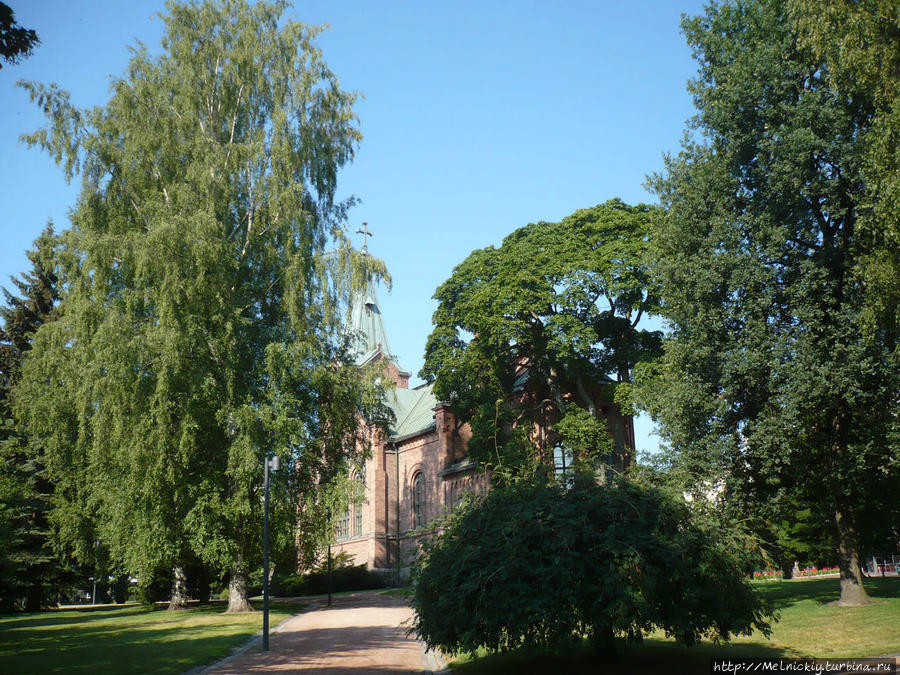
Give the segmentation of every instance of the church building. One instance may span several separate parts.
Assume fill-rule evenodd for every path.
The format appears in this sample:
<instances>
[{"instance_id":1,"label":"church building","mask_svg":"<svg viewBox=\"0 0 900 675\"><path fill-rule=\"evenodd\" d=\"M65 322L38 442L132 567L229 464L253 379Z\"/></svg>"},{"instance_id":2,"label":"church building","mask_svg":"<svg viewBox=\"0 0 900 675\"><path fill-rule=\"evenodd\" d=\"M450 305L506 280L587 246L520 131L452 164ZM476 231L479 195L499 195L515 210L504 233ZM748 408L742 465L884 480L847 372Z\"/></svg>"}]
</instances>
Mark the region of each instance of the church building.
<instances>
[{"instance_id":1,"label":"church building","mask_svg":"<svg viewBox=\"0 0 900 675\"><path fill-rule=\"evenodd\" d=\"M431 383L409 388L410 373L402 368L391 350L374 283L369 282L365 292L355 295L347 330L359 336L356 365L382 363L385 374L397 386L388 393L388 403L396 418L387 435L372 432L370 459L366 462L364 472L355 476L365 486L363 503L350 506L338 520L336 545L332 547L333 554L346 553L353 557L353 564L365 563L369 569L394 573L408 566L417 553L420 539L429 534L429 526L446 510L457 504L465 492L487 490L490 477L479 470L468 460L466 450L467 428L458 424L448 405L435 399Z\"/></svg>"},{"instance_id":2,"label":"church building","mask_svg":"<svg viewBox=\"0 0 900 675\"><path fill-rule=\"evenodd\" d=\"M467 425L459 424L447 403L436 400L431 383L409 388L410 373L403 368L391 350L375 286L370 280L364 292L355 294L347 330L358 337L355 362L357 366L379 363L396 386L387 395L395 420L386 435L374 430L370 433L371 451L363 472L352 476L363 483L364 498L361 503L351 505L338 520L333 554L348 553L354 564L366 564L369 569L398 575L409 566L417 554L422 539L432 534L434 522L460 502L467 491L482 492L490 488L490 475L478 469L468 458L467 443L471 435ZM611 400L598 404L610 423L611 434L627 458L633 456L634 435L631 417L623 417ZM554 469L563 476L572 460L569 452L557 444L553 451ZM548 428L535 430L538 435L547 436Z\"/></svg>"}]
</instances>

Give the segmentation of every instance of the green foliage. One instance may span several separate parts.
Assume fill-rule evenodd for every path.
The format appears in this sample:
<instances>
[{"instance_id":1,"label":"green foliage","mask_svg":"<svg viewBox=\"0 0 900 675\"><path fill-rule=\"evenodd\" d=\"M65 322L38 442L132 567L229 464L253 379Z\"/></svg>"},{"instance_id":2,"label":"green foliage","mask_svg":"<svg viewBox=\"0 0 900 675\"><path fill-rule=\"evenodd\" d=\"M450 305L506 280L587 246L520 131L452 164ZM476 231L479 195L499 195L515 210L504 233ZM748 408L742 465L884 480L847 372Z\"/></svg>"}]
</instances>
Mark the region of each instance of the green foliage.
<instances>
[{"instance_id":1,"label":"green foliage","mask_svg":"<svg viewBox=\"0 0 900 675\"><path fill-rule=\"evenodd\" d=\"M871 580L873 595L879 599L877 603L850 611L831 602L835 598L833 580L814 579L797 582L767 582L754 584L754 590L778 608L779 620L768 637L756 632L752 636L738 637L726 644L700 644L688 650L657 633L631 649L626 654L600 655L588 645L580 645L553 653L524 649L508 653L479 655L473 659L463 656L452 661L450 665L453 672L460 675L504 675L508 673L519 675L541 675L558 672L568 675L631 675L635 673L709 673L711 660L764 659L775 661L785 658L850 658L863 654L890 654L900 650L900 631L894 619L900 609L900 584L896 578Z\"/></svg>"},{"instance_id":2,"label":"green foliage","mask_svg":"<svg viewBox=\"0 0 900 675\"><path fill-rule=\"evenodd\" d=\"M862 150L861 171L865 180L865 191L855 197L859 212L859 228L874 244L859 259L859 269L867 288L867 310L865 317L868 330L886 330L896 332L900 302L900 224L896 215L900 210L900 7L892 0L863 0L856 2L845 0L789 0L786 7L798 33L798 41L828 64L827 75L831 86L846 97L864 96L873 106L871 124L859 130L858 141Z\"/></svg>"},{"instance_id":3,"label":"green foliage","mask_svg":"<svg viewBox=\"0 0 900 675\"><path fill-rule=\"evenodd\" d=\"M25 439L13 424L11 407L14 397L14 388L21 376L22 363L30 349L34 333L44 324L55 319L59 288L53 254L57 239L49 223L28 254L33 269L12 280L18 294L2 289L5 303L0 309L0 475L0 605L8 610L16 606L32 611L54 604L69 591L75 575L54 553L47 516L54 486L47 478L43 459L39 453L32 452Z\"/></svg>"},{"instance_id":4,"label":"green foliage","mask_svg":"<svg viewBox=\"0 0 900 675\"><path fill-rule=\"evenodd\" d=\"M368 569L365 564L352 565L349 555L338 555L333 557L330 584L326 557L315 568L306 573L273 577L271 589L273 595L283 597L293 597L307 595L316 595L328 593L329 589L333 592L379 589L387 586L383 576Z\"/></svg>"},{"instance_id":5,"label":"green foliage","mask_svg":"<svg viewBox=\"0 0 900 675\"><path fill-rule=\"evenodd\" d=\"M554 427L554 431L559 434L563 447L580 449L574 457L574 470L589 475L593 473L598 465L615 452L614 441L609 435L607 426L604 422L593 417L586 409L570 406L565 414Z\"/></svg>"},{"instance_id":6,"label":"green foliage","mask_svg":"<svg viewBox=\"0 0 900 675\"><path fill-rule=\"evenodd\" d=\"M170 575L168 570L159 569L154 573L141 577L133 595L137 601L147 607L152 607L155 603L164 601L169 598L172 584Z\"/></svg>"},{"instance_id":7,"label":"green foliage","mask_svg":"<svg viewBox=\"0 0 900 675\"><path fill-rule=\"evenodd\" d=\"M443 531L426 547L415 568L415 631L427 644L450 652L503 651L520 647L557 648L585 639L608 648L616 635L635 642L656 628L688 646L705 636L719 641L757 628L767 632L771 612L750 588L742 570L749 544L736 530L720 528L698 510L692 513L680 496L626 482L599 489L589 484L571 488L517 480L464 504L446 520Z\"/></svg>"},{"instance_id":8,"label":"green foliage","mask_svg":"<svg viewBox=\"0 0 900 675\"><path fill-rule=\"evenodd\" d=\"M866 207L865 139L873 131L874 109L871 91L835 89L831 79L831 63L799 41L782 1L738 0L710 6L703 16L685 19L683 28L701 69L689 86L699 112L679 155L667 158L665 172L650 179L666 213L656 223L654 237L666 315L673 329L664 361L655 368L644 394L682 468L700 492L722 480L724 497L748 509L781 507L779 518L788 518L798 502L815 503L838 518L843 590L863 602L857 559L858 527L871 512L886 508L896 519L898 502L890 497L900 479L897 433L898 329L896 313L877 330L870 330L871 288L864 280L859 267L881 245L860 222Z\"/></svg>"},{"instance_id":9,"label":"green foliage","mask_svg":"<svg viewBox=\"0 0 900 675\"><path fill-rule=\"evenodd\" d=\"M42 451L56 489L52 519L60 544L79 559L88 559L95 535L108 547L114 566L144 577L197 557L217 572L243 579L258 561L263 457L279 453L285 468L272 477L272 544L276 552L296 545L297 497L347 470L362 447L358 419L383 419L382 390L357 371L337 367L345 358L339 322L354 277L384 271L377 263L352 253L340 227L352 201L334 202L337 170L351 159L360 136L352 108L356 95L341 90L314 41L320 29L281 19L285 3L221 1L168 6L161 55L153 58L142 46L135 47L126 75L114 82L110 102L93 110L77 110L58 86L24 85L48 116L49 127L25 138L53 155L69 177L81 172L83 188L58 254L66 282L59 320L39 331L17 395L17 414L32 443Z\"/></svg>"},{"instance_id":10,"label":"green foliage","mask_svg":"<svg viewBox=\"0 0 900 675\"><path fill-rule=\"evenodd\" d=\"M473 435L468 445L470 455L477 461L505 472L548 461L550 450L559 438L532 438L529 429L535 425L546 428L578 407L599 421L607 417L616 383L628 383L634 363L657 355L660 334L636 328L643 315L657 307L657 294L649 273L645 247L652 207L612 201L576 212L559 223L532 223L508 235L500 248L490 247L473 252L434 293L439 305L433 317L434 329L428 340L422 377L434 382L437 397L450 403L459 420L470 424ZM630 450L624 447L624 428L610 430L618 441L615 456L605 458L620 468L628 463ZM581 460L597 452L601 444L593 435L590 446L569 448Z\"/></svg>"},{"instance_id":11,"label":"green foliage","mask_svg":"<svg viewBox=\"0 0 900 675\"><path fill-rule=\"evenodd\" d=\"M19 63L20 58L30 56L34 46L41 42L33 29L22 28L15 20L14 12L7 4L0 2L0 58L8 63L15 64Z\"/></svg>"}]
</instances>

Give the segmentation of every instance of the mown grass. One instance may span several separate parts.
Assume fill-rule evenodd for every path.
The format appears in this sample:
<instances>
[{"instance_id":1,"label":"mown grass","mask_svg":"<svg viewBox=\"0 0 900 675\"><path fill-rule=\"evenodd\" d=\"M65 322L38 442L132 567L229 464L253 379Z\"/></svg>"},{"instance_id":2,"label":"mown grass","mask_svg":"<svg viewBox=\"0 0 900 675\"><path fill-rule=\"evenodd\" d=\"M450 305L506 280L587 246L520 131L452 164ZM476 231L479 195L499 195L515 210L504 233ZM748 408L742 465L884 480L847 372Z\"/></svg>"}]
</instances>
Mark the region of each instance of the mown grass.
<instances>
[{"instance_id":1,"label":"mown grass","mask_svg":"<svg viewBox=\"0 0 900 675\"><path fill-rule=\"evenodd\" d=\"M597 673L616 675L633 672L652 673L709 673L711 658L755 658L808 657L829 658L874 656L900 652L900 578L872 579L866 581L866 589L877 604L860 607L842 607L831 604L839 596L838 583L834 578L759 583L757 590L773 602L780 616L769 639L758 633L738 637L726 645L701 644L690 648L681 647L661 634L650 635L642 644L626 648L613 655L597 653L587 647L573 650L563 655L538 653L525 651L500 655L479 654L475 657L463 656L450 663L454 671L467 675L516 672L524 674L553 672L578 674Z\"/></svg>"},{"instance_id":2,"label":"mown grass","mask_svg":"<svg viewBox=\"0 0 900 675\"><path fill-rule=\"evenodd\" d=\"M196 606L180 612L169 612L162 608L149 608L138 605L69 609L18 615L0 615L0 673L159 673L181 673L194 667L214 662L226 656L262 628L262 612L243 614L224 614L225 604ZM270 627L304 608L302 603L273 602L270 607Z\"/></svg>"}]
</instances>

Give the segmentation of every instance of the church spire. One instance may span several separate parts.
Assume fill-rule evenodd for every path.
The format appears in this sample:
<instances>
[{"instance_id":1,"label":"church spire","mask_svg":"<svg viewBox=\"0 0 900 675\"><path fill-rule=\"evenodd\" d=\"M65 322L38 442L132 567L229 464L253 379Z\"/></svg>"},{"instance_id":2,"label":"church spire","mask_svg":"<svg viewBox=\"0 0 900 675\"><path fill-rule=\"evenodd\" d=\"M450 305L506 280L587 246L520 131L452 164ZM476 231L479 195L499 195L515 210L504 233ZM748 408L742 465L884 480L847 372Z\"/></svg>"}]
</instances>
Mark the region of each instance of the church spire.
<instances>
[{"instance_id":1,"label":"church spire","mask_svg":"<svg viewBox=\"0 0 900 675\"><path fill-rule=\"evenodd\" d=\"M355 336L355 356L354 360L357 365L362 365L377 359L380 353L382 358L390 362L402 376L408 378L409 374L401 368L391 350L375 286L371 276L367 276L365 287L353 294L347 332ZM363 222L362 226L356 232L363 235L362 255L369 255L367 248L367 237L374 235L368 228L367 223Z\"/></svg>"},{"instance_id":2,"label":"church spire","mask_svg":"<svg viewBox=\"0 0 900 675\"><path fill-rule=\"evenodd\" d=\"M368 362L380 350L386 358L393 360L383 320L375 287L370 278L364 289L355 293L352 302L349 322L347 328L349 332L354 333L357 337L357 364Z\"/></svg>"}]
</instances>

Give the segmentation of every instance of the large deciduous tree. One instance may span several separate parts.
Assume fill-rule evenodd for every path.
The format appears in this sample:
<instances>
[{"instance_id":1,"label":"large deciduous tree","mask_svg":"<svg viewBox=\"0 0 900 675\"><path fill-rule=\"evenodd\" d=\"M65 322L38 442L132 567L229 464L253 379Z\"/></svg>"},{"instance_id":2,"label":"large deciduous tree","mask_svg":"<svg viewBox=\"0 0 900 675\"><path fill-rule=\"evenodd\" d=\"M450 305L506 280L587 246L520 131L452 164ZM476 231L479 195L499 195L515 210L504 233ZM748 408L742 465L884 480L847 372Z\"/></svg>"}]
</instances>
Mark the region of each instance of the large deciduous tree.
<instances>
[{"instance_id":1,"label":"large deciduous tree","mask_svg":"<svg viewBox=\"0 0 900 675\"><path fill-rule=\"evenodd\" d=\"M866 316L867 330L896 330L900 308L900 206L900 6L892 0L789 0L787 6L801 43L811 49L820 60L828 62L827 75L830 85L844 96L855 97L862 90L873 106L872 124L860 134L859 141L863 150L861 171L865 180L865 193L856 197L859 218L857 227L874 243L859 263L867 290L868 310Z\"/></svg>"},{"instance_id":2,"label":"large deciduous tree","mask_svg":"<svg viewBox=\"0 0 900 675\"><path fill-rule=\"evenodd\" d=\"M629 464L633 433L628 416L611 429L615 444L609 441L606 422L617 387L626 389L635 363L656 353L660 340L658 333L637 328L641 318L654 309L657 299L647 269L645 252L652 207L630 206L616 199L576 212L559 223L532 223L506 236L501 247L475 250L435 292L439 305L433 319L435 327L428 340L422 377L435 381L435 395L448 402L461 421L471 424L470 455L482 463L514 469L535 461L545 467L559 435L577 466L593 471L599 462L620 470ZM534 435L534 429L554 427L554 438Z\"/></svg>"},{"instance_id":3,"label":"large deciduous tree","mask_svg":"<svg viewBox=\"0 0 900 675\"><path fill-rule=\"evenodd\" d=\"M880 244L870 231L859 226L868 188L863 170L866 134L872 129L874 109L870 92L862 86L847 90L833 87L829 61L800 42L781 1L736 0L709 7L704 15L684 20L683 29L699 63L699 76L689 84L698 112L681 153L667 158L665 172L650 179L666 212L655 233L666 314L673 328L658 375L654 412L663 425L663 434L702 494L743 495L773 505L807 501L825 506L833 516L839 547L841 603L866 603L859 563L858 534L866 509L879 502L895 510L898 479L897 429L899 380L896 318L872 331L868 320L871 296L860 265Z\"/></svg>"},{"instance_id":4,"label":"large deciduous tree","mask_svg":"<svg viewBox=\"0 0 900 675\"><path fill-rule=\"evenodd\" d=\"M247 610L248 573L260 556L262 459L276 452L289 461L273 479L274 544L295 546L296 501L302 479L313 484L357 447L358 415L377 420L380 394L356 369L340 369L340 301L348 296L351 266L375 264L350 254L340 225L351 202L335 202L337 170L351 159L360 137L352 107L356 95L341 90L314 41L320 29L282 19L285 3L223 1L185 4L169 2L160 56L138 45L123 78L113 81L111 100L103 107L79 111L57 86L24 85L49 117L49 127L25 138L51 153L70 177L80 171L84 184L60 253L66 284L59 320L39 331L17 395L17 413L33 444L45 454L49 473L58 483L53 520L61 540L84 557L95 535L107 546L115 566L151 578L155 570L171 568L178 583L185 563L195 556L230 577L229 611ZM325 243L336 240L338 253L325 256Z\"/></svg>"}]
</instances>

